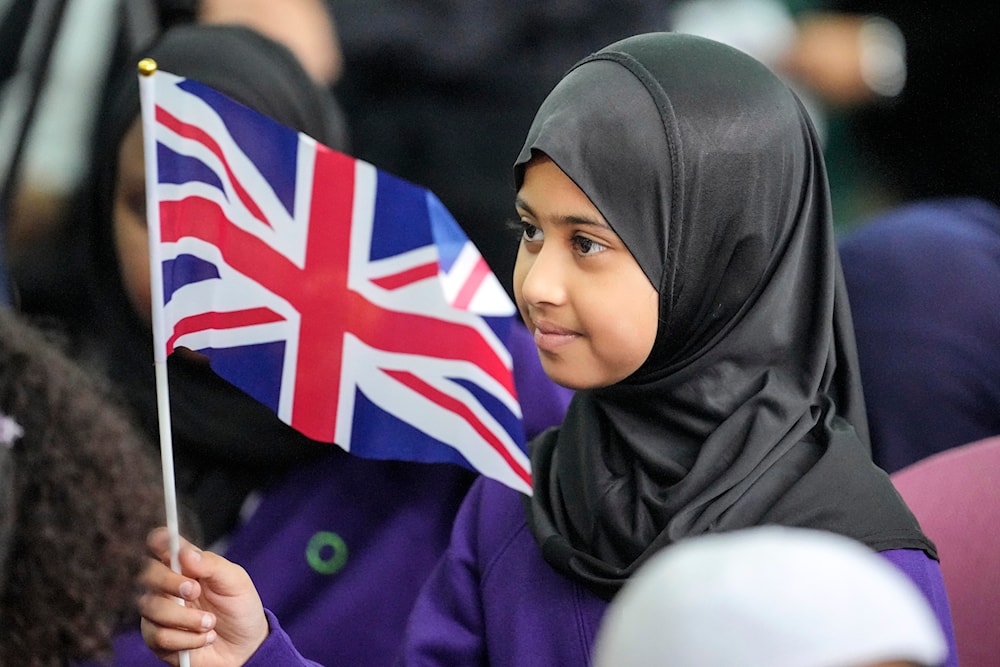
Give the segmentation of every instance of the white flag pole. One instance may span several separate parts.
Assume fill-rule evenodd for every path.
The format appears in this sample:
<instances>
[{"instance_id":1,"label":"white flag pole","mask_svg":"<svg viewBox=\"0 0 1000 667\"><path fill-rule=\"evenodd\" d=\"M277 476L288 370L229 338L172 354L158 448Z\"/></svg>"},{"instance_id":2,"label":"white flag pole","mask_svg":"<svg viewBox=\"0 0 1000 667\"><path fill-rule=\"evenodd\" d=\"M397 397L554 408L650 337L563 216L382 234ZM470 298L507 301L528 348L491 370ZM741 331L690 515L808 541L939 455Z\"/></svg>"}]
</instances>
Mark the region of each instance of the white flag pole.
<instances>
[{"instance_id":1,"label":"white flag pole","mask_svg":"<svg viewBox=\"0 0 1000 667\"><path fill-rule=\"evenodd\" d=\"M145 188L150 264L150 276L155 376L163 483L171 567L176 572L180 572L178 555L180 540L176 493L166 358L166 336L163 311L164 299L162 268L159 204L157 193L158 174L156 141L155 100L154 76L157 68L155 61L146 57L138 64L145 168ZM179 657L180 667L190 667L189 651L182 651ZM185 601L177 599L182 606Z\"/></svg>"}]
</instances>

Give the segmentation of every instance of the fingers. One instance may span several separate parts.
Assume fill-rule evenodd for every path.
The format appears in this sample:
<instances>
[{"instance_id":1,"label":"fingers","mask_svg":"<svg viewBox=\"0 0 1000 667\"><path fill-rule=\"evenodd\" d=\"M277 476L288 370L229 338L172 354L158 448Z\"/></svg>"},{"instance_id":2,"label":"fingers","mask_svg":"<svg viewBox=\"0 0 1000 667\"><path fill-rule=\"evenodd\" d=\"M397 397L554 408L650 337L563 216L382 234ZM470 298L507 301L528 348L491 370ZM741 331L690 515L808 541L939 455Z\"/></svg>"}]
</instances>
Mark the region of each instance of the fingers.
<instances>
[{"instance_id":1,"label":"fingers","mask_svg":"<svg viewBox=\"0 0 1000 667\"><path fill-rule=\"evenodd\" d=\"M194 632L166 625L161 625L144 615L141 622L141 633L144 641L160 659L176 664L178 659L173 655L181 651L198 649L212 644L218 639L215 630L204 630L200 632ZM185 609L179 605L173 604L178 609Z\"/></svg>"},{"instance_id":2,"label":"fingers","mask_svg":"<svg viewBox=\"0 0 1000 667\"><path fill-rule=\"evenodd\" d=\"M182 539L178 557L181 573L174 572L166 565L169 561L168 546L164 552L164 545L160 542L161 535L157 534L151 538L151 550L161 561L159 568L149 567L144 575L143 583L150 589L189 600L197 599L205 588L220 596L229 596L245 594L253 588L250 578L243 568L210 551L202 551Z\"/></svg>"},{"instance_id":3,"label":"fingers","mask_svg":"<svg viewBox=\"0 0 1000 667\"><path fill-rule=\"evenodd\" d=\"M201 595L201 587L198 581L182 574L175 572L168 566L160 561L150 560L140 576L140 582L143 587L152 594L180 598L186 600L195 600Z\"/></svg>"},{"instance_id":4,"label":"fingers","mask_svg":"<svg viewBox=\"0 0 1000 667\"><path fill-rule=\"evenodd\" d=\"M150 532L147 538L147 546L154 557L165 563L170 563L170 534L167 528L163 527L159 527ZM197 548L183 537L179 537L180 550L189 549L193 549L197 551Z\"/></svg>"},{"instance_id":5,"label":"fingers","mask_svg":"<svg viewBox=\"0 0 1000 667\"><path fill-rule=\"evenodd\" d=\"M169 574L170 568L165 571L155 568L147 569L148 580L142 581L150 588L189 600L197 598L200 593L197 589L191 590L198 585L196 579L209 578L218 566L219 557L211 553L213 558L207 560L202 557L208 552L203 552L181 536L179 542L178 561L181 573ZM165 565L169 565L171 561L169 532L164 528L157 528L150 533L147 539L147 546L155 558Z\"/></svg>"},{"instance_id":6,"label":"fingers","mask_svg":"<svg viewBox=\"0 0 1000 667\"><path fill-rule=\"evenodd\" d=\"M179 604L176 599L150 593L141 596L139 600L139 611L144 620L155 626L170 628L189 633L205 634L214 629L216 619L213 614L200 609Z\"/></svg>"},{"instance_id":7,"label":"fingers","mask_svg":"<svg viewBox=\"0 0 1000 667\"><path fill-rule=\"evenodd\" d=\"M198 601L202 588L198 582L175 572L161 562L150 560L139 581L147 590L138 600L139 613L143 618L143 638L148 634L155 639L155 644L147 642L151 647L168 651L201 646L214 640L214 631L211 637L206 634L215 627L216 620L215 614L202 610Z\"/></svg>"},{"instance_id":8,"label":"fingers","mask_svg":"<svg viewBox=\"0 0 1000 667\"><path fill-rule=\"evenodd\" d=\"M170 539L166 529L157 529L148 536L148 546L155 559L150 559L141 576L141 582L147 591L139 600L144 642L162 659L172 663L177 651L198 649L211 644L212 655L225 655L238 660L231 664L239 664L255 652L268 636L270 629L258 594L249 575L244 568L210 551L202 551L185 540L181 540L178 556L179 573L170 568ZM178 604L179 599L186 601L185 605Z\"/></svg>"}]
</instances>

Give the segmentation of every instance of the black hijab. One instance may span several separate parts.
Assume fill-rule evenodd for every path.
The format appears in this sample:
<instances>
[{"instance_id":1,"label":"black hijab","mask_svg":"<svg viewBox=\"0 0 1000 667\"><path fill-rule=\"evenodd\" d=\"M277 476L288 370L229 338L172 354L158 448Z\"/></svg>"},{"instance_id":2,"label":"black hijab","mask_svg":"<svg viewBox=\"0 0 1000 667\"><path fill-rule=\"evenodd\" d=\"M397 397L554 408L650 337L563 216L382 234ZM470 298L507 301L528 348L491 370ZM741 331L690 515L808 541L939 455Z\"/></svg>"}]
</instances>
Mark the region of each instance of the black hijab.
<instances>
[{"instance_id":1,"label":"black hijab","mask_svg":"<svg viewBox=\"0 0 1000 667\"><path fill-rule=\"evenodd\" d=\"M153 57L161 70L197 80L333 148L344 150L345 127L333 98L313 82L287 48L244 27L189 25L170 29L150 47L140 52L111 87L98 129L92 180L82 211L79 247L84 255L82 269L89 279L85 339L90 351L124 393L154 443L159 443L157 420L151 331L135 313L122 283L114 241L112 209L117 172L117 152L125 134L140 115L136 63L140 57ZM181 506L198 519L202 541L210 543L232 529L246 495L296 464L333 452L337 448L309 440L281 422L271 411L214 374L209 368L174 356L167 362L178 493Z\"/></svg>"},{"instance_id":2,"label":"black hijab","mask_svg":"<svg viewBox=\"0 0 1000 667\"><path fill-rule=\"evenodd\" d=\"M607 599L655 551L686 536L766 524L820 528L853 537L878 550L913 548L937 555L886 476L871 460L852 329L832 229L828 187L819 144L800 102L767 68L735 49L695 36L657 32L620 41L579 62L555 88L538 111L514 170L520 188L527 162L538 152L546 154L585 192L632 253L660 295L660 324L650 357L632 376L612 386L576 393L563 424L531 443L535 495L526 503L530 525L548 563Z\"/></svg>"}]
</instances>

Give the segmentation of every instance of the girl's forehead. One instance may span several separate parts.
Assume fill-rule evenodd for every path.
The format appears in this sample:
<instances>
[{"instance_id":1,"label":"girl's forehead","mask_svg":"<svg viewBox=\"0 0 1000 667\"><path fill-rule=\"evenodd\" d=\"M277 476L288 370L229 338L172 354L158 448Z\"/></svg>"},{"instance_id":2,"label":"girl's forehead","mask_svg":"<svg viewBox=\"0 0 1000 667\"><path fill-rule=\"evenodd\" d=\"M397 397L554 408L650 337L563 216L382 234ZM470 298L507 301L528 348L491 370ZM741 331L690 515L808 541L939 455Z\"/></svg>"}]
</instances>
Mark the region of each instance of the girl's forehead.
<instances>
[{"instance_id":1,"label":"girl's forehead","mask_svg":"<svg viewBox=\"0 0 1000 667\"><path fill-rule=\"evenodd\" d=\"M524 180L515 199L515 205L530 214L551 217L555 221L571 224L596 225L610 230L611 226L590 198L557 164L544 154L540 154L527 163Z\"/></svg>"},{"instance_id":2,"label":"girl's forehead","mask_svg":"<svg viewBox=\"0 0 1000 667\"><path fill-rule=\"evenodd\" d=\"M542 104L531 127L515 167L515 178L522 182L529 167L542 155L548 156L586 195L603 218L630 249L651 282L658 284L664 264L665 226L669 213L671 161L668 156L669 147L660 111L643 83L618 62L600 59L583 63L566 75Z\"/></svg>"}]
</instances>

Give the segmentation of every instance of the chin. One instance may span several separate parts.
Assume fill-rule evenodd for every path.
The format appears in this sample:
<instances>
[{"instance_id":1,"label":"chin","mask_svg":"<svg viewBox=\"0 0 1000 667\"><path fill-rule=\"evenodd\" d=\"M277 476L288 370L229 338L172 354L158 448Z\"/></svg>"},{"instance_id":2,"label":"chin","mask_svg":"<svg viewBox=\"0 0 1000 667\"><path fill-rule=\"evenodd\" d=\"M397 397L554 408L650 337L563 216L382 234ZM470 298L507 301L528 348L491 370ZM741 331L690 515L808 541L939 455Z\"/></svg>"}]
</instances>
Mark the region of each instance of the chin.
<instances>
[{"instance_id":1,"label":"chin","mask_svg":"<svg viewBox=\"0 0 1000 667\"><path fill-rule=\"evenodd\" d=\"M546 360L542 354L541 361L543 369L548 377L555 383L565 388L575 391L595 389L611 386L627 378L632 373L591 372L581 371L580 364L571 364L564 360L556 362Z\"/></svg>"},{"instance_id":2,"label":"chin","mask_svg":"<svg viewBox=\"0 0 1000 667\"><path fill-rule=\"evenodd\" d=\"M542 365L547 376L556 384L571 390L576 391L596 388L603 385L600 383L596 383L581 376L579 372L565 372L566 368L553 368L543 360Z\"/></svg>"}]
</instances>

